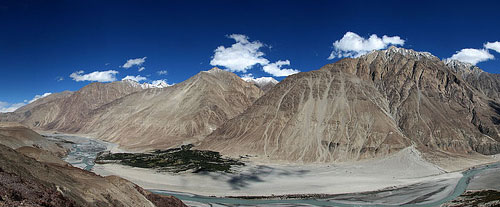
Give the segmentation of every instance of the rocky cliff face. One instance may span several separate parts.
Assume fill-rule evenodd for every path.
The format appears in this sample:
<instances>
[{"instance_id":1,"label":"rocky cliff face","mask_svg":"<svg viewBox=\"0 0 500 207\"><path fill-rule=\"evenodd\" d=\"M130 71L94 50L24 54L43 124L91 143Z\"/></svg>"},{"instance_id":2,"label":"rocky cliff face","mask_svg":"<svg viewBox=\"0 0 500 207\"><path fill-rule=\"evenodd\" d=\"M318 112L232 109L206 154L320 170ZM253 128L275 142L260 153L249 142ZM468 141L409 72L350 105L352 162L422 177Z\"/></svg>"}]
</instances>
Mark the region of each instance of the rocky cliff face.
<instances>
[{"instance_id":1,"label":"rocky cliff face","mask_svg":"<svg viewBox=\"0 0 500 207\"><path fill-rule=\"evenodd\" d=\"M500 74L494 74L485 72L478 67L471 64L462 62L455 60L448 60L444 62L448 66L460 76L465 81L479 91L490 98L495 100L495 102L500 102Z\"/></svg>"},{"instance_id":2,"label":"rocky cliff face","mask_svg":"<svg viewBox=\"0 0 500 207\"><path fill-rule=\"evenodd\" d=\"M220 151L231 155L252 154L273 159L293 161L314 162L347 161L384 156L414 144L423 152L439 151L463 154L478 152L482 154L491 154L500 152L498 128L500 108L494 98L490 98L479 89L467 82L451 68L430 54L392 47L382 51L375 51L355 59L346 59L325 66L319 70L289 76L258 100L245 112L224 124L204 140L200 147Z\"/></svg>"},{"instance_id":3,"label":"rocky cliff face","mask_svg":"<svg viewBox=\"0 0 500 207\"><path fill-rule=\"evenodd\" d=\"M93 134L108 141L112 141L129 148L150 149L167 148L197 141L213 131L221 124L242 112L264 93L252 84L244 81L233 73L215 68L208 71L203 71L188 80L162 90L147 90L124 97L94 111L80 132Z\"/></svg>"}]
</instances>

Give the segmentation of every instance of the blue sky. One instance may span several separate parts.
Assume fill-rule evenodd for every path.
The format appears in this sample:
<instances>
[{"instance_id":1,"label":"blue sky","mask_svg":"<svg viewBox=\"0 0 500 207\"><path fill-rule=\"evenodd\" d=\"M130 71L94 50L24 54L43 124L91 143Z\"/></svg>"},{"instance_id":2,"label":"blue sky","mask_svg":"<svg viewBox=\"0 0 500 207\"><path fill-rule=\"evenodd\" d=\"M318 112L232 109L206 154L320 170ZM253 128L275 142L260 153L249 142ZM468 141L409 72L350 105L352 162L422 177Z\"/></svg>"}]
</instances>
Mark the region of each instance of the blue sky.
<instances>
[{"instance_id":1,"label":"blue sky","mask_svg":"<svg viewBox=\"0 0 500 207\"><path fill-rule=\"evenodd\" d=\"M484 43L500 41L500 4L495 1L475 1L471 2L445 1L264 1L83 1L1 0L0 5L0 109L23 104L39 95L67 90L77 90L91 82L83 79L99 77L101 81L116 79L120 80L127 76L144 77L146 82L163 79L170 83L178 83L203 70L207 70L215 65L235 72L241 76L252 73L253 77L274 76L279 80L294 72L315 70L328 63L334 62L348 54L357 55L349 50L351 43L360 43L363 48L384 48L392 44L421 51L427 51L441 58L448 58L464 48L476 49L460 55L472 55L473 61L485 60L476 64L484 70L493 73L500 73L500 54L494 50L498 44L485 49ZM143 63L128 68L122 66L130 59ZM108 74L83 75L108 70ZM249 58L235 60L239 54ZM374 34L378 36L372 40L367 39ZM328 59L334 50L333 59ZM161 74L157 71L168 71ZM140 67L146 68L139 72Z\"/></svg>"}]
</instances>

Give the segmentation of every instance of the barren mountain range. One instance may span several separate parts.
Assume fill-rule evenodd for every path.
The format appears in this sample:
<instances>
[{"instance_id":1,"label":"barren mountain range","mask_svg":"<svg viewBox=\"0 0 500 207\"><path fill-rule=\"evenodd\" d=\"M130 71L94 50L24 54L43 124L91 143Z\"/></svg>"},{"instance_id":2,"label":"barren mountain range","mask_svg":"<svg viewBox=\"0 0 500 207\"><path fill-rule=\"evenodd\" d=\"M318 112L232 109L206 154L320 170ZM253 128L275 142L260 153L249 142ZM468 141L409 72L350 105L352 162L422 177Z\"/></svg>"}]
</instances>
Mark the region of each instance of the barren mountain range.
<instances>
[{"instance_id":1,"label":"barren mountain range","mask_svg":"<svg viewBox=\"0 0 500 207\"><path fill-rule=\"evenodd\" d=\"M12 113L7 114L2 120L17 121L40 130L53 130L63 132L88 134L109 141L115 142L127 148L140 149L167 148L197 141L215 130L219 125L242 112L264 93L253 83L246 82L234 74L217 68L207 71L203 71L187 80L171 87L145 89L135 82L127 80L105 84L99 83L93 83L75 92L66 92L62 94L54 94L36 101Z\"/></svg>"},{"instance_id":2,"label":"barren mountain range","mask_svg":"<svg viewBox=\"0 0 500 207\"><path fill-rule=\"evenodd\" d=\"M500 136L498 132L500 121L500 75L487 73L472 65L455 61L442 61L429 53L392 47L386 50L374 51L357 58L347 58L325 66L318 70L291 75L264 93L255 83L246 82L234 74L217 68L202 72L181 83L164 88L145 89L125 81L121 81L107 84L93 83L77 91L50 95L9 114L2 114L1 120L18 121L37 129L86 134L117 143L124 147L141 150L172 147L188 143L195 143L199 148L219 151L227 155L255 155L266 159L296 162L326 162L349 161L386 156L413 145L426 154L457 155L488 155L500 152Z\"/></svg>"},{"instance_id":3,"label":"barren mountain range","mask_svg":"<svg viewBox=\"0 0 500 207\"><path fill-rule=\"evenodd\" d=\"M500 152L498 128L500 108L496 98L498 94L498 77L481 71L478 76L468 68L448 67L445 63L429 53L419 52L401 48L392 47L386 50L375 51L357 58L347 58L325 66L318 70L289 76L263 96L244 112L221 126L204 140L200 147L215 150L229 155L249 154L289 161L312 162L349 161L384 156L411 145L417 146L420 151L429 153L462 154L478 153L488 155ZM489 79L488 85L480 79Z\"/></svg>"}]
</instances>

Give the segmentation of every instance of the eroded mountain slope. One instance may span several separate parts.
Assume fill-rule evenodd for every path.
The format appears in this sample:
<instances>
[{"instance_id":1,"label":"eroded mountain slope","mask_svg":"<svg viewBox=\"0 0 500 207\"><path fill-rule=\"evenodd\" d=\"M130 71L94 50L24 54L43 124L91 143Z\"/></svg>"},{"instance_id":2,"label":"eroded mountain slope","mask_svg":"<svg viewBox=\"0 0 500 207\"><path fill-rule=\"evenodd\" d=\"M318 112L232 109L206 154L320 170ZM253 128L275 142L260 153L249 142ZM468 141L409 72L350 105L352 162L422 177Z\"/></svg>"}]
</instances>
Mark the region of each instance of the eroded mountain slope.
<instances>
[{"instance_id":1,"label":"eroded mountain slope","mask_svg":"<svg viewBox=\"0 0 500 207\"><path fill-rule=\"evenodd\" d=\"M242 112L264 93L252 84L244 81L235 74L215 68L208 71L203 71L187 80L163 90L146 90L124 97L94 111L79 133L88 133L105 140L118 143L126 148L151 149L158 149L172 147L185 143L195 142L215 130L218 126Z\"/></svg>"},{"instance_id":2,"label":"eroded mountain slope","mask_svg":"<svg viewBox=\"0 0 500 207\"><path fill-rule=\"evenodd\" d=\"M414 144L423 152L439 151L462 154L474 153L491 154L500 152L497 120L499 116L496 102L465 81L450 68L432 54L392 47L387 50L375 51L361 57L352 59L348 58L325 66L319 70L293 75L286 78L258 100L245 112L224 124L205 139L199 147L219 151L231 155L251 154L266 158L291 161L314 162L345 161L384 156Z\"/></svg>"}]
</instances>

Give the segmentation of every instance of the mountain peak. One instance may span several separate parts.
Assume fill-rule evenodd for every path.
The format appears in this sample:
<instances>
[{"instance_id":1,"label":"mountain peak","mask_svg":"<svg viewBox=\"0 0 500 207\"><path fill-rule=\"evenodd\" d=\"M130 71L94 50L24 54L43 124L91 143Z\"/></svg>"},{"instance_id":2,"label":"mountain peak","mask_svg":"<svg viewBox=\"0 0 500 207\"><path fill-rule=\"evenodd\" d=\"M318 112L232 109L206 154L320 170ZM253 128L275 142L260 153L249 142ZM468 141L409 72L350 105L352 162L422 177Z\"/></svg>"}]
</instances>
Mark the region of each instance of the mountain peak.
<instances>
[{"instance_id":1,"label":"mountain peak","mask_svg":"<svg viewBox=\"0 0 500 207\"><path fill-rule=\"evenodd\" d=\"M405 56L413 57L419 59L423 58L434 59L440 59L428 52L422 52L416 51L412 49L401 48L394 46L392 46L387 49L382 51L385 53L385 54L390 56L390 55L398 53L399 54L401 54Z\"/></svg>"},{"instance_id":2,"label":"mountain peak","mask_svg":"<svg viewBox=\"0 0 500 207\"><path fill-rule=\"evenodd\" d=\"M442 61L454 71L458 73L463 73L462 75L463 77L468 74L473 74L478 75L485 71L476 66L470 63L460 61L458 60L446 59Z\"/></svg>"},{"instance_id":3,"label":"mountain peak","mask_svg":"<svg viewBox=\"0 0 500 207\"><path fill-rule=\"evenodd\" d=\"M223 70L217 67L214 67L209 70L206 72L219 72L223 71Z\"/></svg>"},{"instance_id":4,"label":"mountain peak","mask_svg":"<svg viewBox=\"0 0 500 207\"><path fill-rule=\"evenodd\" d=\"M248 77L242 77L243 80L247 82L252 83L265 92L266 92L280 82L271 77L262 77L258 78Z\"/></svg>"},{"instance_id":5,"label":"mountain peak","mask_svg":"<svg viewBox=\"0 0 500 207\"><path fill-rule=\"evenodd\" d=\"M121 80L121 82L129 84L134 87L139 88L145 89L152 88L164 88L170 86L172 85L170 85L163 80L158 80L154 81L151 83L142 83L142 84L134 80L130 79L123 79L125 80Z\"/></svg>"},{"instance_id":6,"label":"mountain peak","mask_svg":"<svg viewBox=\"0 0 500 207\"><path fill-rule=\"evenodd\" d=\"M402 48L394 46L390 46L390 47L384 50L375 50L360 57L375 57L381 55L383 55L384 58L391 59L397 54L403 55L404 56L408 58L413 58L419 60L423 58L430 59L439 60L439 58L435 56L428 52L421 52L410 49Z\"/></svg>"},{"instance_id":7,"label":"mountain peak","mask_svg":"<svg viewBox=\"0 0 500 207\"><path fill-rule=\"evenodd\" d=\"M444 63L449 66L456 67L456 66L472 68L473 67L478 67L470 63L459 61L461 60L450 59L446 59L442 61L444 62Z\"/></svg>"}]
</instances>

